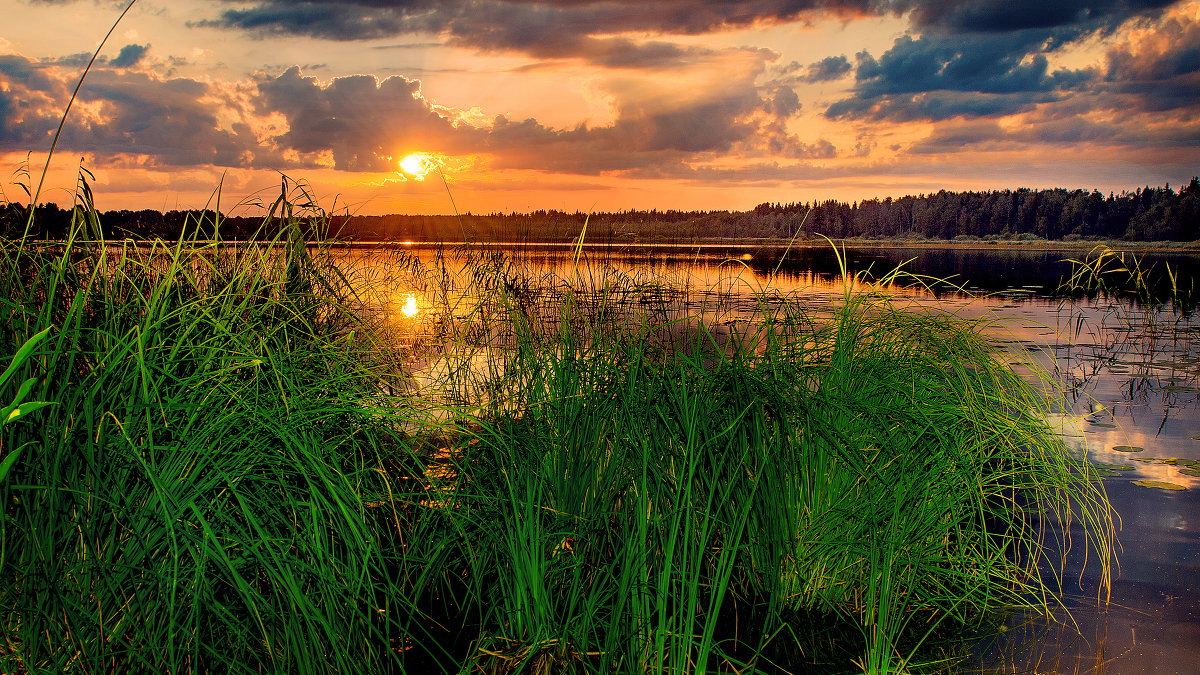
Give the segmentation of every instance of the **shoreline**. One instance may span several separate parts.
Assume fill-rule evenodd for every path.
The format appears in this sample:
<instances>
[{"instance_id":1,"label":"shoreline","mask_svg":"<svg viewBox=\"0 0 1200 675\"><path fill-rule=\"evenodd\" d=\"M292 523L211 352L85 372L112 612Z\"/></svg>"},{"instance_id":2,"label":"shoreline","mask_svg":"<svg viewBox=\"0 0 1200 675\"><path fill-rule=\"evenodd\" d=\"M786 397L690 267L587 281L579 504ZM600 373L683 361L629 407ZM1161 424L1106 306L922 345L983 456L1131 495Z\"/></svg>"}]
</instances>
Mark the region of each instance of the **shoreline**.
<instances>
[{"instance_id":1,"label":"shoreline","mask_svg":"<svg viewBox=\"0 0 1200 675\"><path fill-rule=\"evenodd\" d=\"M1194 254L1200 254L1200 242L1098 240L1076 241L1050 240L991 240L985 241L866 239L806 239L714 238L686 242L675 240L623 241L531 241L359 240L309 240L308 245L326 245L334 248L427 249L463 247L515 250L523 249L568 250L579 248L586 251L603 250L671 249L686 250L702 248L777 249L827 249L831 244L849 249L943 250L971 250L1088 251L1104 246L1116 251ZM189 244L252 244L286 246L286 240L232 239L188 239ZM156 244L173 244L175 240L122 238L103 241L108 245L150 246ZM65 240L32 240L31 244L41 246L66 245ZM75 240L75 244L90 244L99 242Z\"/></svg>"}]
</instances>

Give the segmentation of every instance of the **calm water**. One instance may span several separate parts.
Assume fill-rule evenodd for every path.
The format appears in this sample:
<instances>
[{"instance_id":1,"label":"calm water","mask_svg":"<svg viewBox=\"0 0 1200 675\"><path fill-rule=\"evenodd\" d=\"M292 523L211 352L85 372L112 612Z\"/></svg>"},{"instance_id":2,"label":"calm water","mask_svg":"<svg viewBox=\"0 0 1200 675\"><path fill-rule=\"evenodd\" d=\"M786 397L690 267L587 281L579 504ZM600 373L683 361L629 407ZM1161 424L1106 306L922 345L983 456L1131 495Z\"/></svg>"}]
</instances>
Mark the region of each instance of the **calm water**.
<instances>
[{"instance_id":1,"label":"calm water","mask_svg":"<svg viewBox=\"0 0 1200 675\"><path fill-rule=\"evenodd\" d=\"M1200 317L1155 310L1121 298L1060 298L1056 288L1072 269L1063 259L1085 255L1078 251L852 249L844 260L850 272L869 270L877 276L906 261L909 273L950 280L976 294L967 298L942 281L927 288L894 288L894 293L913 305L997 320L996 338L1031 357L1059 380L1071 399L1072 412L1053 421L1075 452L1108 469L1103 483L1119 517L1119 569L1108 605L1097 603L1098 566L1085 564L1080 545L1067 559L1065 609L1049 620L1016 621L1001 639L977 646L981 671L1009 673L1200 673ZM641 280L661 280L668 286L692 288L684 312L707 313L709 298L722 297L720 320L752 319L757 307L750 294L761 289L800 294L816 313L838 299L844 287L838 260L829 248L794 250L780 263L780 252L749 248L645 249L633 252L591 250L577 264L565 250L524 247L515 253L539 272L565 277L613 268ZM399 288L392 299L393 320L397 328L417 330L430 311L431 301L418 290ZM1200 273L1200 255L1146 256L1144 263L1166 264L1188 276ZM370 264L392 265L382 254ZM426 261L434 254L425 250L415 254Z\"/></svg>"}]
</instances>

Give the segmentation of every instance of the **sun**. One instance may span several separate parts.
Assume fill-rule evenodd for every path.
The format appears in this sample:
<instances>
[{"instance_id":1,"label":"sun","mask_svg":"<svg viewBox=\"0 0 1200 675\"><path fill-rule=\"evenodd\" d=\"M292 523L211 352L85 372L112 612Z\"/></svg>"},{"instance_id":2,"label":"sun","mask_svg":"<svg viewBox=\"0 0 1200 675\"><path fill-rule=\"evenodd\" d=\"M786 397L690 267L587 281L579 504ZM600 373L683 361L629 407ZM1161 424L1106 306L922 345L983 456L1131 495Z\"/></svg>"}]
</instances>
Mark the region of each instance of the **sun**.
<instances>
[{"instance_id":1,"label":"sun","mask_svg":"<svg viewBox=\"0 0 1200 675\"><path fill-rule=\"evenodd\" d=\"M429 163L423 155L419 153L415 153L406 156L400 161L399 165L402 171L417 180L423 180L425 176L431 168Z\"/></svg>"}]
</instances>

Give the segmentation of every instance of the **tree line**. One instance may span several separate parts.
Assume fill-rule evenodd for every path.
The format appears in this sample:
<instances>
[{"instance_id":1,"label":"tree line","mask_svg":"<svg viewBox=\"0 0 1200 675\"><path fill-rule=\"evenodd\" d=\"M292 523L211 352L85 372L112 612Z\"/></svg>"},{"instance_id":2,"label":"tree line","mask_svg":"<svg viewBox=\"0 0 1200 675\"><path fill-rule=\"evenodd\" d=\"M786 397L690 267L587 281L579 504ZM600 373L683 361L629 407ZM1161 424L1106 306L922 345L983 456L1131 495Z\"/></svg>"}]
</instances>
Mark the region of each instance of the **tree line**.
<instances>
[{"instance_id":1,"label":"tree line","mask_svg":"<svg viewBox=\"0 0 1200 675\"><path fill-rule=\"evenodd\" d=\"M787 238L823 235L838 239L1007 239L1169 241L1200 241L1200 181L1195 177L1181 189L1150 187L1105 196L1097 191L1056 189L949 192L847 203L834 200L788 203L763 203L748 211L637 210L586 214L549 210L520 213L441 215L334 215L327 220L328 233L348 240L433 242L438 241L500 242L573 241L581 235L592 243L682 242L724 238ZM230 217L208 210L110 210L99 214L104 237L146 239L185 236L243 238L271 236L272 225L257 216ZM29 234L40 239L64 238L74 210L49 203L38 206ZM28 207L11 201L0 206L0 234L9 238L23 235L28 221Z\"/></svg>"}]
</instances>

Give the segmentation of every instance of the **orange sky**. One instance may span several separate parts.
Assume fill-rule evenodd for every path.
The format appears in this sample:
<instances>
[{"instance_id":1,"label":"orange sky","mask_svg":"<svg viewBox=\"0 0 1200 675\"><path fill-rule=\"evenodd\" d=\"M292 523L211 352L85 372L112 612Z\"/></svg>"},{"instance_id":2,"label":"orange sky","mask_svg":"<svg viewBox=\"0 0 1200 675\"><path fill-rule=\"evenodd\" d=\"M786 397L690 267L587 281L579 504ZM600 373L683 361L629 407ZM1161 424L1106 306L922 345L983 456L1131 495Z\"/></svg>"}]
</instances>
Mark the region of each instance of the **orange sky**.
<instances>
[{"instance_id":1,"label":"orange sky","mask_svg":"<svg viewBox=\"0 0 1200 675\"><path fill-rule=\"evenodd\" d=\"M1117 191L1167 183L1179 187L1200 171L1200 1L1066 0L1057 3L980 0L707 0L431 1L139 0L107 42L68 118L41 200L69 204L80 160L93 174L100 209L202 207L220 185L222 209L278 190L280 172L307 182L325 207L360 213L450 213L452 199L460 211L679 209L745 209L766 201L852 200L947 190L1060 187ZM89 57L124 5L88 0L0 0L0 166L5 177L1 199L25 201L20 182L35 182L68 97ZM424 177L401 170L400 161L419 153ZM27 157L32 181L18 173Z\"/></svg>"}]
</instances>

